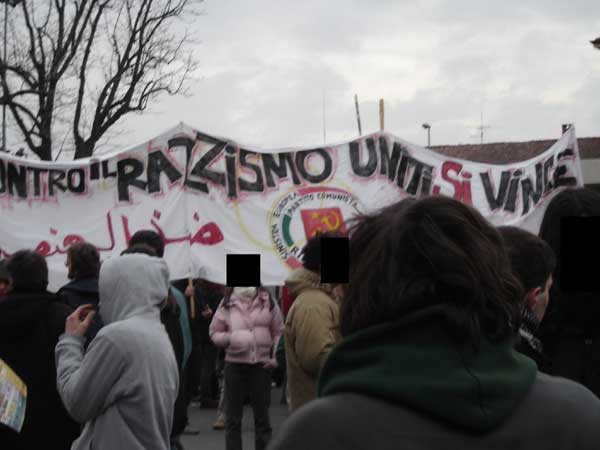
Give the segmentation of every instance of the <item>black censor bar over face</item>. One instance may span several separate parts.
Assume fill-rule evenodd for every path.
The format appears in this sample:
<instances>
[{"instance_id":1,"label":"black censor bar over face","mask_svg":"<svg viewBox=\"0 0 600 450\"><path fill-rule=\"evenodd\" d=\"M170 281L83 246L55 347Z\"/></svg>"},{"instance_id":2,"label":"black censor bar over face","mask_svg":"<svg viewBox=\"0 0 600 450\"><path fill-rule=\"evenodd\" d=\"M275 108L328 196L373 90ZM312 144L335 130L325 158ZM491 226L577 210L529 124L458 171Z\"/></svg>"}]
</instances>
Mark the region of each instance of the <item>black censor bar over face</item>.
<instances>
[{"instance_id":1,"label":"black censor bar over face","mask_svg":"<svg viewBox=\"0 0 600 450\"><path fill-rule=\"evenodd\" d=\"M345 237L320 237L321 258L320 271L321 283L336 284L347 284L349 281L349 238Z\"/></svg>"},{"instance_id":2,"label":"black censor bar over face","mask_svg":"<svg viewBox=\"0 0 600 450\"><path fill-rule=\"evenodd\" d=\"M257 287L261 285L260 271L261 273L260 254L226 254L226 287L248 287L252 286Z\"/></svg>"},{"instance_id":3,"label":"black censor bar over face","mask_svg":"<svg viewBox=\"0 0 600 450\"><path fill-rule=\"evenodd\" d=\"M597 261L600 255L600 217L562 217L560 224L560 251L558 256L559 282L561 291L565 293L600 293L600 286Z\"/></svg>"}]
</instances>

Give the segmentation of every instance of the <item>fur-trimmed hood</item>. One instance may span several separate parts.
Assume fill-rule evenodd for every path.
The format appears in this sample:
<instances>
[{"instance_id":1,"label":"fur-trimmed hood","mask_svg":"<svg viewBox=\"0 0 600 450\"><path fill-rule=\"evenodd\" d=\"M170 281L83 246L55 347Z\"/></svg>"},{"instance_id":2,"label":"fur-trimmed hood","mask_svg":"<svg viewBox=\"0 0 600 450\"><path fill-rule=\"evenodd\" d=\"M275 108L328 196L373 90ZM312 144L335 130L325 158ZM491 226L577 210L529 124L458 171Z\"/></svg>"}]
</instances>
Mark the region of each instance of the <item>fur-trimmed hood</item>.
<instances>
[{"instance_id":1,"label":"fur-trimmed hood","mask_svg":"<svg viewBox=\"0 0 600 450\"><path fill-rule=\"evenodd\" d=\"M311 289L316 289L322 291L335 301L339 301L338 297L334 291L335 285L320 282L320 274L301 268L294 271L288 278L285 283L292 300L294 300L305 291Z\"/></svg>"}]
</instances>

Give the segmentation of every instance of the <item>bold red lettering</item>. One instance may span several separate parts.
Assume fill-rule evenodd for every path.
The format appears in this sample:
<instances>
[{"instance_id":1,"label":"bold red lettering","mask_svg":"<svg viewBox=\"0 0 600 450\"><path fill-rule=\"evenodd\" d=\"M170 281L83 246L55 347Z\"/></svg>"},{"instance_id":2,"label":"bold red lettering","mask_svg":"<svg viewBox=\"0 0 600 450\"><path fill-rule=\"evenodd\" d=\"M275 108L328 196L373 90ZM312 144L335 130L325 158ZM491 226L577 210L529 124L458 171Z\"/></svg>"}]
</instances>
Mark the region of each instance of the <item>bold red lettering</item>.
<instances>
[{"instance_id":1,"label":"bold red lettering","mask_svg":"<svg viewBox=\"0 0 600 450\"><path fill-rule=\"evenodd\" d=\"M458 176L463 168L462 164L454 162L448 161L443 163L441 173L442 179L446 181L454 186L454 194L453 198L457 200L462 201L463 195L463 183L458 179L450 176L450 172L454 172Z\"/></svg>"},{"instance_id":2,"label":"bold red lettering","mask_svg":"<svg viewBox=\"0 0 600 450\"><path fill-rule=\"evenodd\" d=\"M472 176L470 172L465 172L462 174L465 180L462 182L462 186L463 196L462 201L467 204L472 206L471 180Z\"/></svg>"},{"instance_id":3,"label":"bold red lettering","mask_svg":"<svg viewBox=\"0 0 600 450\"><path fill-rule=\"evenodd\" d=\"M214 245L220 243L224 238L222 232L216 223L210 222L200 228L196 234L192 237L191 242L192 245L196 243L204 245Z\"/></svg>"}]
</instances>

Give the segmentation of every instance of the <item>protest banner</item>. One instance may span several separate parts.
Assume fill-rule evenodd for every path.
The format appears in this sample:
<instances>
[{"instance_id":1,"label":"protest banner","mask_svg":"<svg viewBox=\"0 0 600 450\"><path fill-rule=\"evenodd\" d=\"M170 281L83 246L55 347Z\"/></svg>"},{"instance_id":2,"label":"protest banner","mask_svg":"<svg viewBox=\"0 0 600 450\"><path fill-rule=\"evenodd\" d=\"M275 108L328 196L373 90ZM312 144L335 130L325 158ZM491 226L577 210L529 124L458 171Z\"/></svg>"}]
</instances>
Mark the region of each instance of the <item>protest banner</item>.
<instances>
[{"instance_id":1,"label":"protest banner","mask_svg":"<svg viewBox=\"0 0 600 450\"><path fill-rule=\"evenodd\" d=\"M228 253L261 253L261 278L264 285L281 285L291 269L299 266L301 249L308 238L320 231L346 229L349 220L359 214L368 213L408 196L445 195L474 206L493 224L517 225L537 233L547 202L563 188L582 185L581 166L574 127L570 129L552 146L533 159L508 165L481 164L449 157L410 143L385 132L368 135L347 143L304 149L263 150L239 145L231 140L207 135L185 124L181 124L146 143L126 150L89 159L63 163L35 162L9 156L0 156L0 249L4 258L21 248L33 248L48 258L53 289L65 281L65 251L70 244L83 240L94 243L104 260L123 251L132 233L140 229L153 229L163 236L172 278L201 277L223 284L225 280L225 260Z\"/></svg>"},{"instance_id":2,"label":"protest banner","mask_svg":"<svg viewBox=\"0 0 600 450\"><path fill-rule=\"evenodd\" d=\"M27 400L27 386L11 368L0 358L0 423L20 433L24 422Z\"/></svg>"}]
</instances>

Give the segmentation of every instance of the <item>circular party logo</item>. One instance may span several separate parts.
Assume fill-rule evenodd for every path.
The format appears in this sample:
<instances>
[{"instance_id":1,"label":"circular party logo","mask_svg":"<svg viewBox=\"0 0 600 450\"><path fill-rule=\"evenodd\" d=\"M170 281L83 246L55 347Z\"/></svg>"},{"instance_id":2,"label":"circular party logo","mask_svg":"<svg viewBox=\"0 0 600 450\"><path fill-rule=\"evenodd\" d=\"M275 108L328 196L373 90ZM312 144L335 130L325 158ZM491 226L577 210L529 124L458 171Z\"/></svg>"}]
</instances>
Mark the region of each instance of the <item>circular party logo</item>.
<instances>
[{"instance_id":1,"label":"circular party logo","mask_svg":"<svg viewBox=\"0 0 600 450\"><path fill-rule=\"evenodd\" d=\"M276 201L270 213L270 233L273 247L283 260L292 268L297 268L301 266L300 253L307 240L319 233L331 231L340 231L344 233L347 231L345 221L359 212L360 201L351 193L341 188L320 186L297 189L287 193Z\"/></svg>"}]
</instances>

